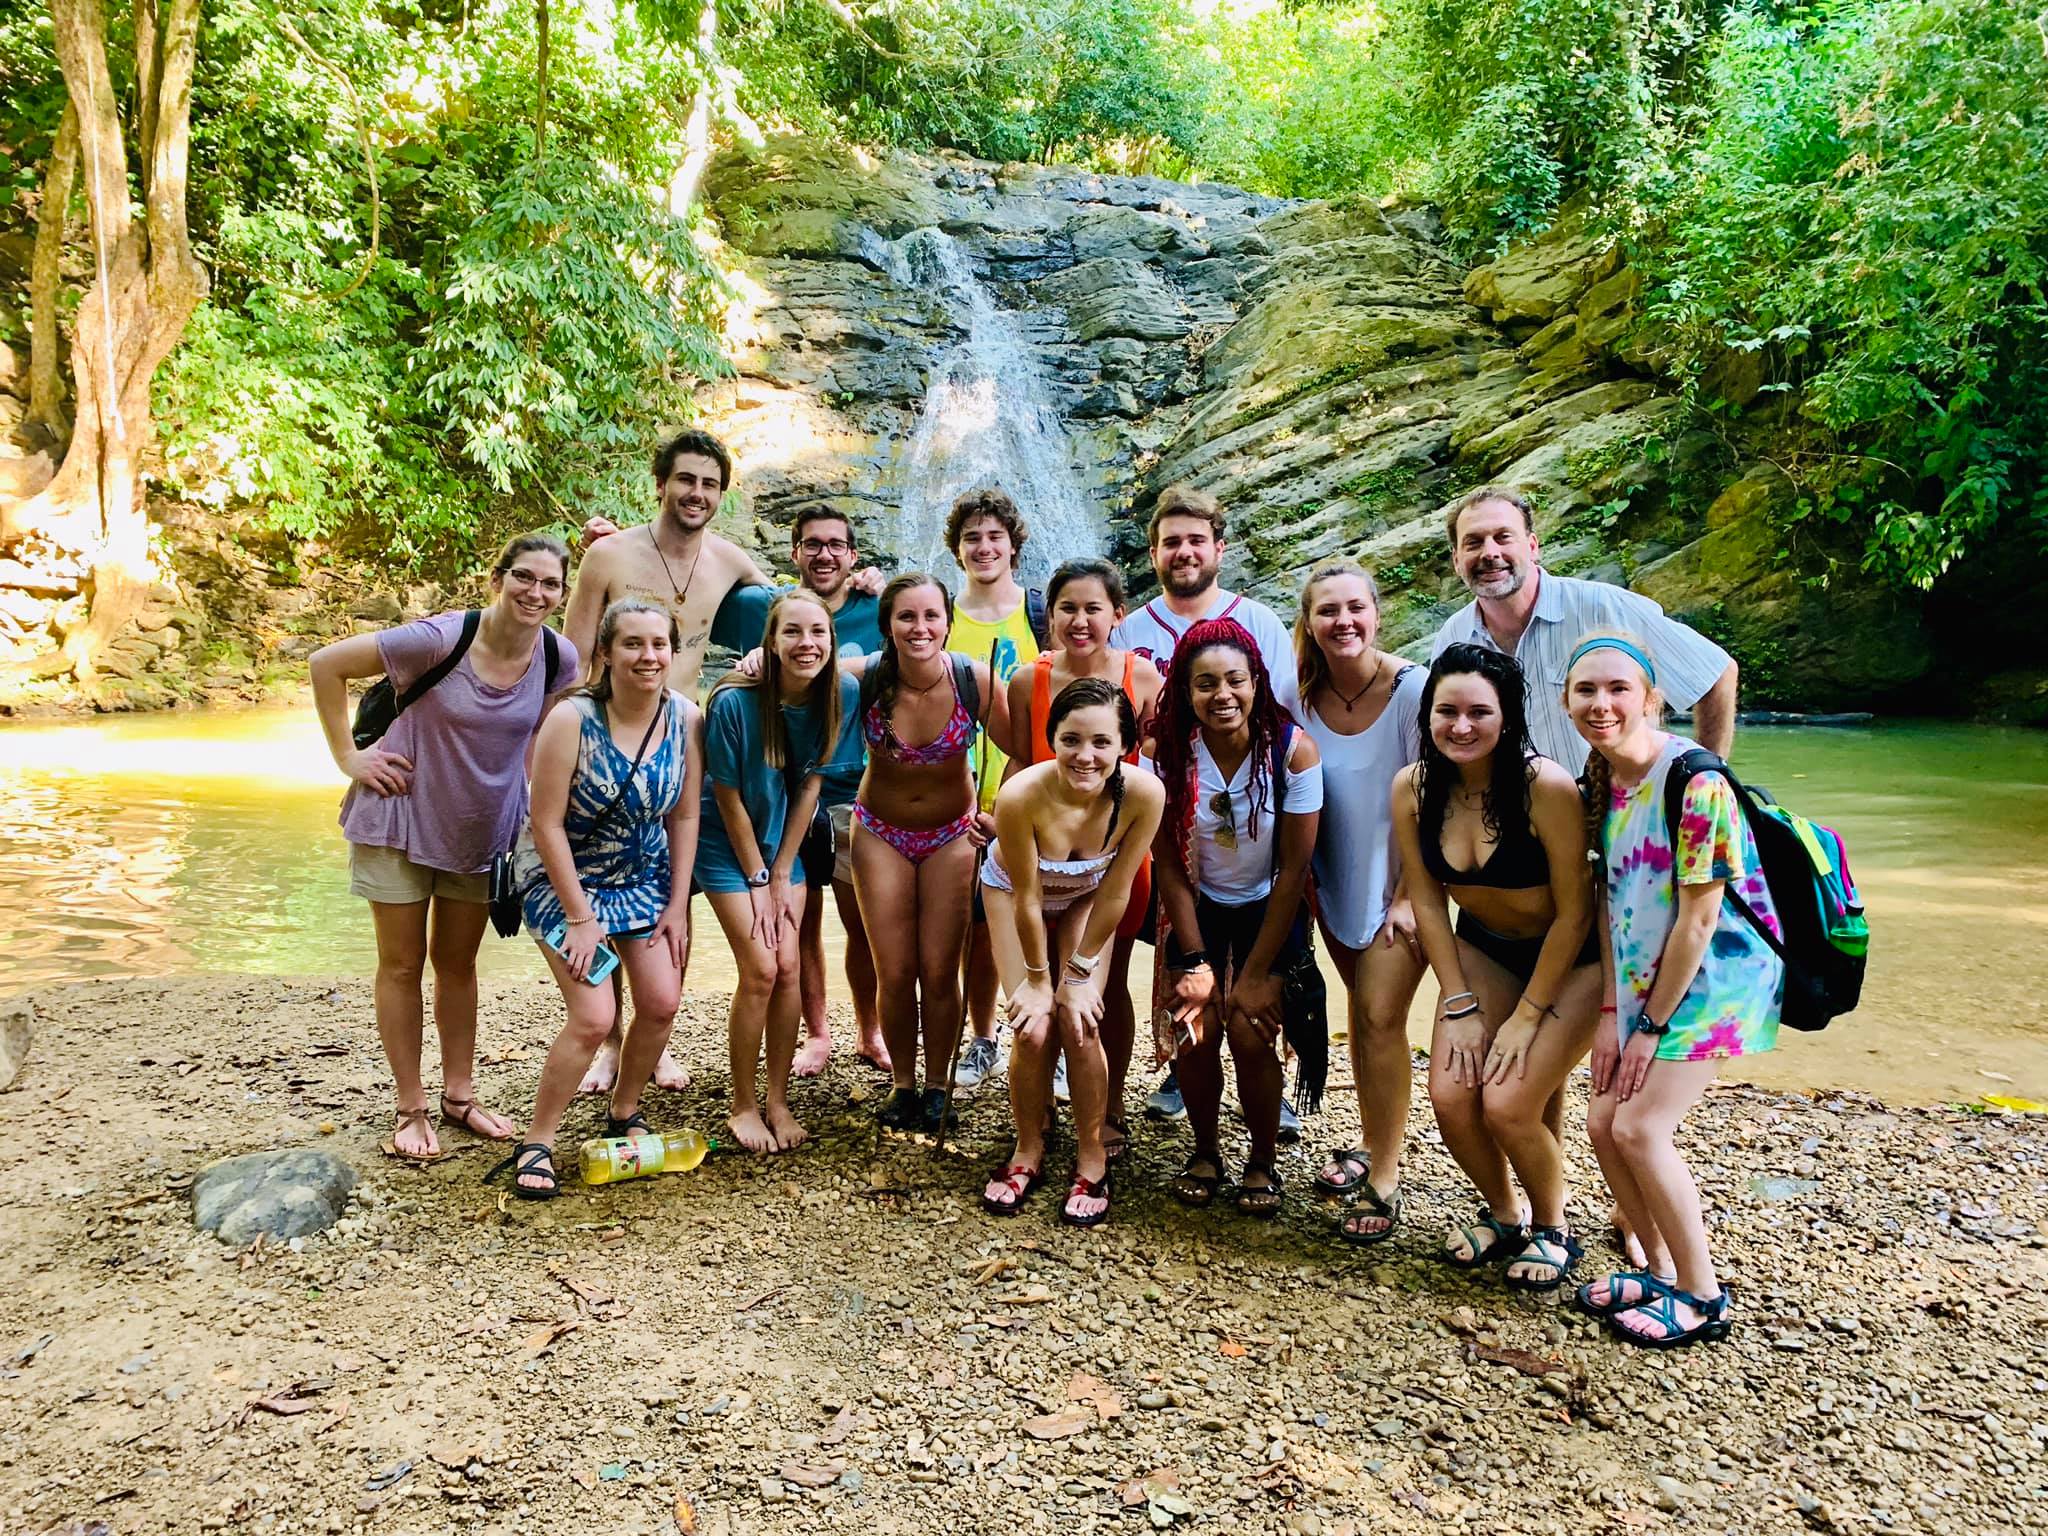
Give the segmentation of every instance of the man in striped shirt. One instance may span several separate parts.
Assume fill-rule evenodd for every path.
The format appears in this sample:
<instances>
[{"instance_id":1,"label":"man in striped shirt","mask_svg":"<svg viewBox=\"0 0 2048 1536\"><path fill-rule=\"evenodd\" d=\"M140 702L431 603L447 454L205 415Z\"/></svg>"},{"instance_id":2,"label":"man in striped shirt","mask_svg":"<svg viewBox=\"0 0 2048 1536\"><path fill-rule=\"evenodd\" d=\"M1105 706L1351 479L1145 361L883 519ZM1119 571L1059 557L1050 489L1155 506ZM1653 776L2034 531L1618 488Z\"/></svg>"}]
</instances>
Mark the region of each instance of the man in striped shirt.
<instances>
[{"instance_id":1,"label":"man in striped shirt","mask_svg":"<svg viewBox=\"0 0 2048 1536\"><path fill-rule=\"evenodd\" d=\"M1476 643L1516 658L1526 676L1530 735L1536 749L1576 773L1585 764L1587 749L1567 715L1563 698L1566 667L1573 647L1588 633L1620 631L1646 641L1656 659L1659 687L1672 708L1693 711L1692 735L1705 747L1726 758L1733 745L1738 669L1731 657L1711 640L1668 616L1655 601L1615 585L1560 576L1542 570L1530 501L1517 490L1485 485L1456 500L1446 516L1456 574L1476 599L1444 623L1431 648L1433 657L1456 642Z\"/></svg>"}]
</instances>

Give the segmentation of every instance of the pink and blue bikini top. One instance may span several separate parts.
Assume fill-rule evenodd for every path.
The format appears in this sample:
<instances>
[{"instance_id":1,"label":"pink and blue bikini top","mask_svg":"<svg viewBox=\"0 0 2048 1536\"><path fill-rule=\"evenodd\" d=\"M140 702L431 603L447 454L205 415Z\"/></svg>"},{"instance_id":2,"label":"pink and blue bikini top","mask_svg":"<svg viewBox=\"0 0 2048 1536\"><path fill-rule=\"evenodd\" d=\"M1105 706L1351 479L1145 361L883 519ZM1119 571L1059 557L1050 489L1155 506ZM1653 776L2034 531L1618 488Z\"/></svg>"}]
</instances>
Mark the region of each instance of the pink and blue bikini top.
<instances>
[{"instance_id":1,"label":"pink and blue bikini top","mask_svg":"<svg viewBox=\"0 0 2048 1536\"><path fill-rule=\"evenodd\" d=\"M878 698L870 703L864 714L863 733L870 750L878 752L903 765L920 766L939 764L965 753L972 737L974 717L961 697L956 674L954 680L954 708L945 726L935 739L919 747L900 742Z\"/></svg>"}]
</instances>

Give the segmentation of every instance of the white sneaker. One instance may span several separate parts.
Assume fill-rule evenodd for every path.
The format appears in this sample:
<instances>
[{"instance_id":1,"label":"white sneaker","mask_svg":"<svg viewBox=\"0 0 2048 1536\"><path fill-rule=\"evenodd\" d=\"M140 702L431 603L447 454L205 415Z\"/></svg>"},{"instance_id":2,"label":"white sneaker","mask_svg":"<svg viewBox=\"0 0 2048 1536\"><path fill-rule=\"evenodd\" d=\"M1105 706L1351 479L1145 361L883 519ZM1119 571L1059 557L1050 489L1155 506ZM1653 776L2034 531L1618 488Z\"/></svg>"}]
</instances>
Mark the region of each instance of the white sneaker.
<instances>
[{"instance_id":1,"label":"white sneaker","mask_svg":"<svg viewBox=\"0 0 2048 1536\"><path fill-rule=\"evenodd\" d=\"M1067 1060L1063 1052L1057 1059L1052 1084L1052 1093L1054 1102L1060 1104L1070 1103L1070 1096Z\"/></svg>"},{"instance_id":2,"label":"white sneaker","mask_svg":"<svg viewBox=\"0 0 2048 1536\"><path fill-rule=\"evenodd\" d=\"M955 1077L955 1096L971 1097L983 1082L997 1073L1000 1063L999 1049L994 1039L976 1037L969 1042L960 1060Z\"/></svg>"}]
</instances>

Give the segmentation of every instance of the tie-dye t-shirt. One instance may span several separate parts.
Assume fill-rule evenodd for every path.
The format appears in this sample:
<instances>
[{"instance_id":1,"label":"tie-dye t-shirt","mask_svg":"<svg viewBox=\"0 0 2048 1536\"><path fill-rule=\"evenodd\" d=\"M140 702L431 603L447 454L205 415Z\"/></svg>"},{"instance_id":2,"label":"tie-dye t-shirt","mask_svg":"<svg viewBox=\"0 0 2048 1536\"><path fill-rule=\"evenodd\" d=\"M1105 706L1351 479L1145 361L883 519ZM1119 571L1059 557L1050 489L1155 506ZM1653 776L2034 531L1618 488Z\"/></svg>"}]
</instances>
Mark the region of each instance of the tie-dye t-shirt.
<instances>
[{"instance_id":1,"label":"tie-dye t-shirt","mask_svg":"<svg viewBox=\"0 0 2048 1536\"><path fill-rule=\"evenodd\" d=\"M1666 942L1676 922L1678 885L1728 881L1775 933L1782 933L1751 835L1729 782L1719 774L1697 774L1686 789L1675 852L1667 833L1665 788L1672 761L1698 744L1673 735L1650 772L1632 789L1613 784L1605 826L1608 912L1616 974L1619 1021L1624 1043L1649 996ZM1723 900L1709 947L1656 1053L1660 1059L1694 1060L1745 1056L1774 1049L1778 1030L1784 964L1731 902Z\"/></svg>"}]
</instances>

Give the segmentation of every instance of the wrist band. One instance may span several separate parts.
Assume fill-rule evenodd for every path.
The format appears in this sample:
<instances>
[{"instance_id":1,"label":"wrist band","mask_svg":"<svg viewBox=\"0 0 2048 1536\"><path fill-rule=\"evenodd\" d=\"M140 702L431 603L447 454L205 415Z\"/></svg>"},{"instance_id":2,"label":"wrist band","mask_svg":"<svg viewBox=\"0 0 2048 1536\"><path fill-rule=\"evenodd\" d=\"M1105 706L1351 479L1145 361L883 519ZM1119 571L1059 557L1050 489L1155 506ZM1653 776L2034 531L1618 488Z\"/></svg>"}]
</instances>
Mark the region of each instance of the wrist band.
<instances>
[{"instance_id":1,"label":"wrist band","mask_svg":"<svg viewBox=\"0 0 2048 1536\"><path fill-rule=\"evenodd\" d=\"M1025 968L1028 974L1050 975L1050 964L1034 966L1026 962Z\"/></svg>"},{"instance_id":2,"label":"wrist band","mask_svg":"<svg viewBox=\"0 0 2048 1536\"><path fill-rule=\"evenodd\" d=\"M1442 1001L1445 1006L1468 999L1476 1002L1476 994L1468 990L1446 996Z\"/></svg>"},{"instance_id":3,"label":"wrist band","mask_svg":"<svg viewBox=\"0 0 2048 1536\"><path fill-rule=\"evenodd\" d=\"M1618 1008L1614 1005L1602 1005L1599 1011L1601 1015L1618 1014Z\"/></svg>"},{"instance_id":4,"label":"wrist band","mask_svg":"<svg viewBox=\"0 0 2048 1536\"><path fill-rule=\"evenodd\" d=\"M1481 1011L1476 1003L1454 1012L1447 1012L1440 1016L1446 1021L1453 1021L1476 1015Z\"/></svg>"}]
</instances>

